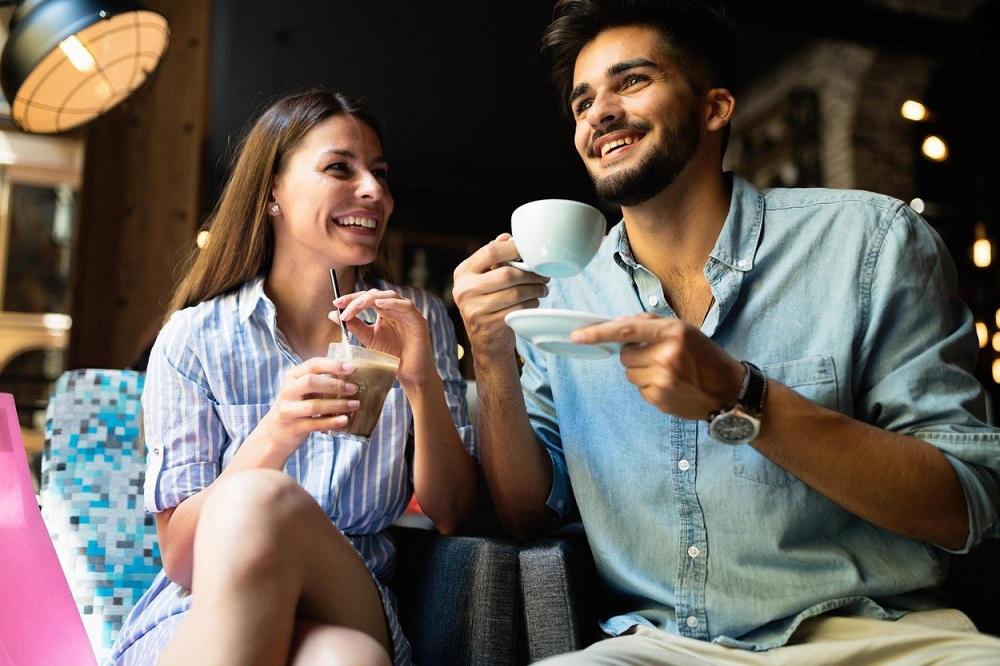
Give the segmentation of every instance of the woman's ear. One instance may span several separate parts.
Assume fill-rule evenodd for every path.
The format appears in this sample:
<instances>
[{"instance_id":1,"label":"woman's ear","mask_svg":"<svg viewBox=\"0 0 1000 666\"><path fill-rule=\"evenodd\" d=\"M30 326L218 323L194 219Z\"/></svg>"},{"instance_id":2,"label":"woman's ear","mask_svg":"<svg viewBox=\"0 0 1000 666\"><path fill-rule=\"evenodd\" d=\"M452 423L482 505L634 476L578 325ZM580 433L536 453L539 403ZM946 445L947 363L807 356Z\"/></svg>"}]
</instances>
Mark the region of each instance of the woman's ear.
<instances>
[{"instance_id":1,"label":"woman's ear","mask_svg":"<svg viewBox=\"0 0 1000 666\"><path fill-rule=\"evenodd\" d=\"M276 216L281 213L281 209L279 204L278 204L274 189L274 185L270 189L270 196L266 208L267 213L271 216Z\"/></svg>"},{"instance_id":2,"label":"woman's ear","mask_svg":"<svg viewBox=\"0 0 1000 666\"><path fill-rule=\"evenodd\" d=\"M714 132L722 129L731 122L735 106L735 100L731 92L724 88L712 88L706 95L706 113L705 126L708 131Z\"/></svg>"}]
</instances>

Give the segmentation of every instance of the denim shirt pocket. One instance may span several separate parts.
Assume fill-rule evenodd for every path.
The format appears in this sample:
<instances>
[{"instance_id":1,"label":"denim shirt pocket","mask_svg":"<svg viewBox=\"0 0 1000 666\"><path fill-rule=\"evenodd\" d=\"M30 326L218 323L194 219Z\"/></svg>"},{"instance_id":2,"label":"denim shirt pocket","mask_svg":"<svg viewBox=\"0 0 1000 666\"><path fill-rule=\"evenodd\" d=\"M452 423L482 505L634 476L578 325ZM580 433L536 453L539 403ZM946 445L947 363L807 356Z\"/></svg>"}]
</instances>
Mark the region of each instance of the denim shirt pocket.
<instances>
[{"instance_id":1,"label":"denim shirt pocket","mask_svg":"<svg viewBox=\"0 0 1000 666\"><path fill-rule=\"evenodd\" d=\"M833 358L829 356L817 356L794 360L763 365L762 370L767 377L792 389L804 397L825 407L836 410L838 402L837 379ZM733 447L734 474L738 477L774 487L784 488L799 482L796 477L762 455L752 445L740 445Z\"/></svg>"}]
</instances>

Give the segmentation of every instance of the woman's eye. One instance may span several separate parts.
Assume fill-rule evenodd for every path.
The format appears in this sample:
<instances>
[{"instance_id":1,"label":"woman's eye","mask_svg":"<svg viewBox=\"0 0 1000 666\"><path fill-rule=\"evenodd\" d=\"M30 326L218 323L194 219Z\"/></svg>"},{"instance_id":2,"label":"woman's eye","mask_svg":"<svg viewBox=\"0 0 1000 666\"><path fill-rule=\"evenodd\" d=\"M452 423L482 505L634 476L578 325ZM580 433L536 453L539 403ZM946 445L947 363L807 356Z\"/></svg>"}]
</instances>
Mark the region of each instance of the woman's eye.
<instances>
[{"instance_id":1,"label":"woman's eye","mask_svg":"<svg viewBox=\"0 0 1000 666\"><path fill-rule=\"evenodd\" d=\"M376 178L384 180L388 177L388 169L384 168L377 168L372 170L372 173Z\"/></svg>"},{"instance_id":2,"label":"woman's eye","mask_svg":"<svg viewBox=\"0 0 1000 666\"><path fill-rule=\"evenodd\" d=\"M347 172L348 170L346 163L340 162L336 163L333 163L327 166L324 170L328 171Z\"/></svg>"}]
</instances>

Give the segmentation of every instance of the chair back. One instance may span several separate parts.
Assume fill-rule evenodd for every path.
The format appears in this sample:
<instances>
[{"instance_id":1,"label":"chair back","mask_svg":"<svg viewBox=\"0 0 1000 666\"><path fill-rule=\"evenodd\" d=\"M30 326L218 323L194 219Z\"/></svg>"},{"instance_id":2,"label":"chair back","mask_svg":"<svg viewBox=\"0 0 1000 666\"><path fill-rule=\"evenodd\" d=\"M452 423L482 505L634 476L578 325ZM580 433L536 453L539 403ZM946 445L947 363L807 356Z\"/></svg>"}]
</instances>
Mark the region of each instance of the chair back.
<instances>
[{"instance_id":1,"label":"chair back","mask_svg":"<svg viewBox=\"0 0 1000 666\"><path fill-rule=\"evenodd\" d=\"M64 372L55 384L47 409L45 450L43 456L40 494L43 514L97 657L104 663L110 656L110 650L126 616L162 567L154 520L143 509L145 450L140 433L141 406L140 399L145 374L132 371L87 369Z\"/></svg>"},{"instance_id":2,"label":"chair back","mask_svg":"<svg viewBox=\"0 0 1000 666\"><path fill-rule=\"evenodd\" d=\"M94 665L96 661L64 574L38 507L29 473L26 455L19 428L13 396L3 393L0 397L0 592L0 666Z\"/></svg>"}]
</instances>

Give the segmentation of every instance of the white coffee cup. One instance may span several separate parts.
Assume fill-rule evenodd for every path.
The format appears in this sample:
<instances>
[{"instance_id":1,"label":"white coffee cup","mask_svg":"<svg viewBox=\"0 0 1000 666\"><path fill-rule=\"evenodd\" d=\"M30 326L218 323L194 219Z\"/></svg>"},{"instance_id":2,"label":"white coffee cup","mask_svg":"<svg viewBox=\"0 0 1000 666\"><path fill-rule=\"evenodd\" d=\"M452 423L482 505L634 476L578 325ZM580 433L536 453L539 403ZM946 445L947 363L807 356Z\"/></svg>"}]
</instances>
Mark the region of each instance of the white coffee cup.
<instances>
[{"instance_id":1,"label":"white coffee cup","mask_svg":"<svg viewBox=\"0 0 1000 666\"><path fill-rule=\"evenodd\" d=\"M553 278L570 277L580 272L587 265L598 249L606 232L606 218L598 209L577 201L558 199L547 199L527 203L514 210L511 216L511 226L514 243L523 261L507 262L512 266Z\"/></svg>"}]
</instances>

